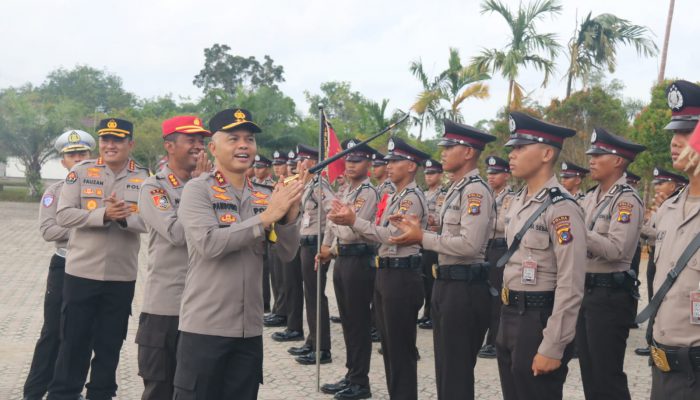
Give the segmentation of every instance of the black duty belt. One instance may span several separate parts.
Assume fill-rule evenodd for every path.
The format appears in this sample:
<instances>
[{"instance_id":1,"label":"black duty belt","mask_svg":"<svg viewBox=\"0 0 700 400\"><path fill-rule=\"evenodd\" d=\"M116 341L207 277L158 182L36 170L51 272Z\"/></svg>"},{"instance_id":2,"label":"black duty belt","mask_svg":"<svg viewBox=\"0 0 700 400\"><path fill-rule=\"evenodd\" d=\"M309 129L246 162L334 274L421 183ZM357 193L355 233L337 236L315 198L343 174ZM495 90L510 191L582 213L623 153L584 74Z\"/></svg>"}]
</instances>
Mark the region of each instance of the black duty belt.
<instances>
[{"instance_id":1,"label":"black duty belt","mask_svg":"<svg viewBox=\"0 0 700 400\"><path fill-rule=\"evenodd\" d=\"M421 266L421 255L413 255L415 256L401 257L376 257L376 265L378 269L389 268L401 268L405 269L420 268Z\"/></svg>"},{"instance_id":2,"label":"black duty belt","mask_svg":"<svg viewBox=\"0 0 700 400\"><path fill-rule=\"evenodd\" d=\"M586 273L585 278L585 287L588 288L594 287L613 288L617 288L621 287L624 281L624 273Z\"/></svg>"},{"instance_id":3,"label":"black duty belt","mask_svg":"<svg viewBox=\"0 0 700 400\"><path fill-rule=\"evenodd\" d=\"M338 244L337 248L339 257L346 256L373 256L376 252L376 247L372 246L365 243L358 243L354 244Z\"/></svg>"},{"instance_id":4,"label":"black duty belt","mask_svg":"<svg viewBox=\"0 0 700 400\"><path fill-rule=\"evenodd\" d=\"M667 346L656 343L650 347L651 353L651 360L657 368L663 372L669 372L673 371L691 373L689 372L700 371L700 347L679 347Z\"/></svg>"},{"instance_id":5,"label":"black duty belt","mask_svg":"<svg viewBox=\"0 0 700 400\"><path fill-rule=\"evenodd\" d=\"M488 246L491 247L507 248L507 242L505 238L495 238L489 240Z\"/></svg>"},{"instance_id":6,"label":"black duty belt","mask_svg":"<svg viewBox=\"0 0 700 400\"><path fill-rule=\"evenodd\" d=\"M317 246L318 242L318 236L316 235L302 235L300 239L300 245L305 246Z\"/></svg>"},{"instance_id":7,"label":"black duty belt","mask_svg":"<svg viewBox=\"0 0 700 400\"><path fill-rule=\"evenodd\" d=\"M471 282L484 282L488 280L489 274L489 263L474 263L476 264L460 265L435 265L433 270L435 279L444 280L455 280Z\"/></svg>"},{"instance_id":8,"label":"black duty belt","mask_svg":"<svg viewBox=\"0 0 700 400\"><path fill-rule=\"evenodd\" d=\"M528 308L548 308L553 307L554 301L554 291L512 291L504 286L501 292L501 299L503 304L507 306L516 306Z\"/></svg>"}]
</instances>

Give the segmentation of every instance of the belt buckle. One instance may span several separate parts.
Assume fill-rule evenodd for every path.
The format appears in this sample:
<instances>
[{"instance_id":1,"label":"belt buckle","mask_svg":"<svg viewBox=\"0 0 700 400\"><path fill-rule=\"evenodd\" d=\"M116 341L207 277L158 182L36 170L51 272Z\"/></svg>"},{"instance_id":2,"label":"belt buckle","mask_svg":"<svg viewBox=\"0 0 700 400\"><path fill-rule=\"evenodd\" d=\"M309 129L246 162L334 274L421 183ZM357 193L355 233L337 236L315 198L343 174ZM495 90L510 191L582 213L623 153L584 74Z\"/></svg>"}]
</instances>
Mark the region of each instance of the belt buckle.
<instances>
[{"instance_id":1,"label":"belt buckle","mask_svg":"<svg viewBox=\"0 0 700 400\"><path fill-rule=\"evenodd\" d=\"M654 346L650 346L650 353L654 364L657 368L663 372L668 372L672 370L668 362L666 354L664 350L658 347Z\"/></svg>"},{"instance_id":2,"label":"belt buckle","mask_svg":"<svg viewBox=\"0 0 700 400\"><path fill-rule=\"evenodd\" d=\"M376 269L379 269L380 259L379 255L375 256L375 265Z\"/></svg>"},{"instance_id":3,"label":"belt buckle","mask_svg":"<svg viewBox=\"0 0 700 400\"><path fill-rule=\"evenodd\" d=\"M504 305L508 306L509 304L509 289L506 287L504 285L501 291L501 300Z\"/></svg>"},{"instance_id":4,"label":"belt buckle","mask_svg":"<svg viewBox=\"0 0 700 400\"><path fill-rule=\"evenodd\" d=\"M434 279L437 279L438 277L438 266L437 264L433 264L431 268L432 270L432 275Z\"/></svg>"}]
</instances>

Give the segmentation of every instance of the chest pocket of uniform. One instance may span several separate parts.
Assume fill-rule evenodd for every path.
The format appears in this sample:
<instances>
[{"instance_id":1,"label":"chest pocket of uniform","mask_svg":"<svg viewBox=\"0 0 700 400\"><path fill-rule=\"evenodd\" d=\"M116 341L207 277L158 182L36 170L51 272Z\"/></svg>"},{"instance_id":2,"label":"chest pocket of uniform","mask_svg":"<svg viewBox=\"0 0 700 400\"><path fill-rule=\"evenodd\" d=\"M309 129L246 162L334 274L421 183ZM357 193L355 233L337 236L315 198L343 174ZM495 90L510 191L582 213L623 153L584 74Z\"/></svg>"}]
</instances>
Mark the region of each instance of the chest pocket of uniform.
<instances>
[{"instance_id":1,"label":"chest pocket of uniform","mask_svg":"<svg viewBox=\"0 0 700 400\"><path fill-rule=\"evenodd\" d=\"M595 224L593 228L593 231L600 234L607 234L609 230L610 224L610 215L607 213L602 213L597 219Z\"/></svg>"},{"instance_id":2,"label":"chest pocket of uniform","mask_svg":"<svg viewBox=\"0 0 700 400\"><path fill-rule=\"evenodd\" d=\"M444 227L446 227L448 232L454 235L459 233L460 225L461 213L457 210L450 209L445 212L443 221Z\"/></svg>"},{"instance_id":3,"label":"chest pocket of uniform","mask_svg":"<svg viewBox=\"0 0 700 400\"><path fill-rule=\"evenodd\" d=\"M81 208L87 210L91 211L97 208L103 207L103 197L104 195L102 186L84 186L81 190Z\"/></svg>"},{"instance_id":4,"label":"chest pocket of uniform","mask_svg":"<svg viewBox=\"0 0 700 400\"><path fill-rule=\"evenodd\" d=\"M526 248L539 250L543 250L547 249L550 245L550 238L548 232L538 231L534 229L529 229L525 235L522 241L522 246Z\"/></svg>"},{"instance_id":5,"label":"chest pocket of uniform","mask_svg":"<svg viewBox=\"0 0 700 400\"><path fill-rule=\"evenodd\" d=\"M128 182L127 181L124 193L124 200L127 204L131 206L133 212L138 212L138 208L137 204L138 204L139 193L141 185L136 183Z\"/></svg>"}]
</instances>

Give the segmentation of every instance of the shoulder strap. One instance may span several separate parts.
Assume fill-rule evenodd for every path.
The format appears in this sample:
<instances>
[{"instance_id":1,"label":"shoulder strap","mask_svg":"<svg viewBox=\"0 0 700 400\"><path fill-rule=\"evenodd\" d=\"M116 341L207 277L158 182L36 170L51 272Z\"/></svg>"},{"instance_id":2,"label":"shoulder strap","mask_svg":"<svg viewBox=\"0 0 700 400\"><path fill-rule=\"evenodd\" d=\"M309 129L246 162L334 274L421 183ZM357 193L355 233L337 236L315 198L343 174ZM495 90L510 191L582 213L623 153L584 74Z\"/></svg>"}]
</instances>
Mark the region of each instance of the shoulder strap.
<instances>
[{"instance_id":1,"label":"shoulder strap","mask_svg":"<svg viewBox=\"0 0 700 400\"><path fill-rule=\"evenodd\" d=\"M592 231L598 218L602 213L608 206L616 196L613 196L619 192L619 186L615 185L608 193L612 196L607 197L597 209L592 218L591 221L587 227L589 231Z\"/></svg>"},{"instance_id":2,"label":"shoulder strap","mask_svg":"<svg viewBox=\"0 0 700 400\"><path fill-rule=\"evenodd\" d=\"M672 270L667 275L665 280L661 286L656 292L647 307L639 313L635 320L636 323L641 323L649 319L651 319L649 326L653 326L653 321L664 298L675 282L680 274L685 268L690 259L700 247L700 233L698 233L681 254ZM649 331L646 336L649 336Z\"/></svg>"},{"instance_id":3,"label":"shoulder strap","mask_svg":"<svg viewBox=\"0 0 700 400\"><path fill-rule=\"evenodd\" d=\"M575 203L575 199L569 195L560 191L557 187L548 189L549 195L540 206L526 221L523 226L514 237L513 241L506 252L497 262L497 267L499 268L505 265L518 248L526 232L534 223L537 218L551 205L564 200L569 200Z\"/></svg>"}]
</instances>

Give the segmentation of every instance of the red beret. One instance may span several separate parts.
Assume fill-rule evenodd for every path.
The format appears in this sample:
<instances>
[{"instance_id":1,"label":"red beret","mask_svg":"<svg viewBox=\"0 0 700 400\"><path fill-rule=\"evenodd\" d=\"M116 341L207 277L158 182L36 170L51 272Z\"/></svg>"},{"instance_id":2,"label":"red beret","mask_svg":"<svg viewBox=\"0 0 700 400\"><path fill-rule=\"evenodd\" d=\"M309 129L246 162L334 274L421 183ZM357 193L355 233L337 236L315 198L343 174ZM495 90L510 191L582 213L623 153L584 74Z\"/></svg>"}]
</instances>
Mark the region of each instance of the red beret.
<instances>
[{"instance_id":1,"label":"red beret","mask_svg":"<svg viewBox=\"0 0 700 400\"><path fill-rule=\"evenodd\" d=\"M206 129L202 126L202 122L200 118L195 116L177 116L166 120L162 124L162 136L165 137L173 133L194 134L200 134L206 137L211 136L211 132Z\"/></svg>"}]
</instances>

